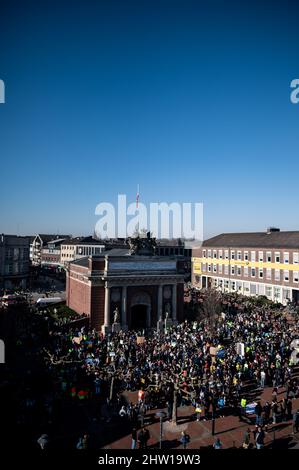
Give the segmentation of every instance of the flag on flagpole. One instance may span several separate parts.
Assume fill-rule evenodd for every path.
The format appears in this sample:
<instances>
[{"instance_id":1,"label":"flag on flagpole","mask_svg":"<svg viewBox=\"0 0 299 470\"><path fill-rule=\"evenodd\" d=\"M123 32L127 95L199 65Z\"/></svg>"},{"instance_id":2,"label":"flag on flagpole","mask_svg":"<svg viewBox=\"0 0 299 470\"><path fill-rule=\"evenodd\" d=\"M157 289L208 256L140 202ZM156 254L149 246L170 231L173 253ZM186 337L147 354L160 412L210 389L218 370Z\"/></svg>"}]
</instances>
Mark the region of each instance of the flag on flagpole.
<instances>
[{"instance_id":1,"label":"flag on flagpole","mask_svg":"<svg viewBox=\"0 0 299 470\"><path fill-rule=\"evenodd\" d=\"M139 183L137 186L136 202L136 208L138 208L139 196Z\"/></svg>"}]
</instances>

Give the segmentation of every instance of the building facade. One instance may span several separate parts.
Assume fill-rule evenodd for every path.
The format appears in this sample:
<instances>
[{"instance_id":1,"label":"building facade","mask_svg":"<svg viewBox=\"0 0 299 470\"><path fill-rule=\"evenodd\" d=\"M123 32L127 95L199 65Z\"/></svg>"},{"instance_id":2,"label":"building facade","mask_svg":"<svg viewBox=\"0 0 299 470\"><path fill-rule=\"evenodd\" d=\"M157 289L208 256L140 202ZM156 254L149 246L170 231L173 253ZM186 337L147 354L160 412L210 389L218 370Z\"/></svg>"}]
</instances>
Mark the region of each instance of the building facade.
<instances>
[{"instance_id":1,"label":"building facade","mask_svg":"<svg viewBox=\"0 0 299 470\"><path fill-rule=\"evenodd\" d=\"M115 317L115 312L119 311L119 323L123 329L145 329L157 326L157 321L167 316L174 322L181 321L183 317L184 287L184 268L179 259L174 257L149 256L141 252L137 253L123 249L113 249L101 255L84 258L70 263L68 268L66 290L67 305L78 313L87 314L90 318L91 326L106 333L111 330Z\"/></svg>"},{"instance_id":2,"label":"building facade","mask_svg":"<svg viewBox=\"0 0 299 470\"><path fill-rule=\"evenodd\" d=\"M263 295L273 301L286 304L290 301L299 304L299 231L289 232L282 232L278 229L270 228L266 232L222 234L204 241L201 247L193 250L192 265L192 283L194 287L199 288L213 287L225 292L238 292L243 295L256 296Z\"/></svg>"},{"instance_id":3,"label":"building facade","mask_svg":"<svg viewBox=\"0 0 299 470\"><path fill-rule=\"evenodd\" d=\"M32 237L31 236L30 249L30 259L33 265L38 266L40 266L42 262L42 255L43 249L46 249L49 242L52 242L56 240L60 240L62 239L64 240L69 239L72 237L70 235L66 235L44 234L37 234L36 236Z\"/></svg>"},{"instance_id":4,"label":"building facade","mask_svg":"<svg viewBox=\"0 0 299 470\"><path fill-rule=\"evenodd\" d=\"M71 240L65 241L61 246L61 256L60 261L62 265L65 265L72 261L83 258L84 257L98 255L102 253L105 249L105 244L91 237L79 237Z\"/></svg>"},{"instance_id":5,"label":"building facade","mask_svg":"<svg viewBox=\"0 0 299 470\"><path fill-rule=\"evenodd\" d=\"M65 243L65 239L55 239L50 241L42 248L41 253L41 266L48 266L59 267L61 264L61 246L64 241Z\"/></svg>"},{"instance_id":6,"label":"building facade","mask_svg":"<svg viewBox=\"0 0 299 470\"><path fill-rule=\"evenodd\" d=\"M5 289L18 288L26 288L29 277L30 269L29 249L30 245L30 237L25 237L13 235L8 235L0 234L0 287Z\"/></svg>"}]
</instances>

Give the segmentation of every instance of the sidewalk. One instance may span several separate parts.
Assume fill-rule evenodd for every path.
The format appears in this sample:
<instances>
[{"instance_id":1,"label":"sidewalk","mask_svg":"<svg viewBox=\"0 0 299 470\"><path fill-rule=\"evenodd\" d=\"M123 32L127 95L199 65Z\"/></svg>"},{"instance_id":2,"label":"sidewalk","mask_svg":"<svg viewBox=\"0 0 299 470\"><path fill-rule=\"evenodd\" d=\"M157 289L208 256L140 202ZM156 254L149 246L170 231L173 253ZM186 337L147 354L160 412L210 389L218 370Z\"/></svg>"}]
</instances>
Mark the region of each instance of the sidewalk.
<instances>
[{"instance_id":1,"label":"sidewalk","mask_svg":"<svg viewBox=\"0 0 299 470\"><path fill-rule=\"evenodd\" d=\"M244 433L249 427L252 432L255 428L255 421L253 416L250 424L244 421L240 421L238 416L230 416L215 419L215 435L212 437L212 421L194 421L194 407L188 406L178 408L178 414L177 427L166 420L163 424L163 448L167 449L180 448L181 446L179 442L181 431L185 431L189 434L191 439L188 448L193 449L206 448L213 445L216 438L220 438L223 448L241 447ZM265 447L299 448L299 435L292 435L292 420L274 425L269 425L265 440ZM147 426L149 430L151 437L148 444L150 448L157 448L159 444L160 434L160 425L157 418L154 423ZM130 449L131 445L131 436L128 435L105 446L105 449ZM258 395L256 399L260 399L262 404L271 399L272 388L267 388ZM128 401L137 402L137 392L125 393ZM293 401L293 411L299 409L299 398ZM279 390L278 401L283 397L284 389ZM151 410L146 414L154 416L158 409ZM253 434L250 441L253 442Z\"/></svg>"}]
</instances>

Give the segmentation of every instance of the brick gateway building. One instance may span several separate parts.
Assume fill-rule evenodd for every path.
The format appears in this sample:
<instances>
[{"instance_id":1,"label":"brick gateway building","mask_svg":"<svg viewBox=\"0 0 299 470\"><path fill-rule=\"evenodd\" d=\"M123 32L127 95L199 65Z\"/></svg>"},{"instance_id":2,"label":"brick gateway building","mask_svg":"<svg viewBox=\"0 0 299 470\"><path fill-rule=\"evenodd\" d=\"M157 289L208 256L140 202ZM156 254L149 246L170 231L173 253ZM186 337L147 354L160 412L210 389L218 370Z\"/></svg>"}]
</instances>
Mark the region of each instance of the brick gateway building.
<instances>
[{"instance_id":1,"label":"brick gateway building","mask_svg":"<svg viewBox=\"0 0 299 470\"><path fill-rule=\"evenodd\" d=\"M152 239L137 239L131 246L130 250L124 249L114 249L96 256L88 257L70 263L67 273L66 294L67 305L72 309L81 314L87 314L90 318L90 326L105 333L110 331L114 318L114 312L117 307L120 315L119 321L123 329L145 329L157 326L157 321L168 313L173 322L181 321L183 317L184 289L184 258L174 257L156 256L152 244Z\"/></svg>"}]
</instances>

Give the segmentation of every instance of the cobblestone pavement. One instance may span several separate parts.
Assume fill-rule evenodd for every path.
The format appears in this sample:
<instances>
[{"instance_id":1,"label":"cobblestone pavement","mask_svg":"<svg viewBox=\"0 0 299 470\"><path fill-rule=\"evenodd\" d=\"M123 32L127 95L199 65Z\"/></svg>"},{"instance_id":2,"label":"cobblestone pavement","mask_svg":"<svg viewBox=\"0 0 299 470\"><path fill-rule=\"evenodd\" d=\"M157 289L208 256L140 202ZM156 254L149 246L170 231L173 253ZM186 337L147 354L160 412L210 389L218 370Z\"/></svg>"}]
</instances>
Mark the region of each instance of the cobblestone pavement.
<instances>
[{"instance_id":1,"label":"cobblestone pavement","mask_svg":"<svg viewBox=\"0 0 299 470\"><path fill-rule=\"evenodd\" d=\"M178 408L178 414L177 427L166 420L163 425L163 435L162 446L166 449L173 449L182 447L179 441L181 431L184 430L190 435L190 442L187 448L194 449L207 448L213 445L216 438L220 438L223 449L235 447L239 448L242 445L244 432L249 428L253 431L255 428L255 422L254 417L249 421L240 421L238 416L229 416L222 418L220 417L215 420L215 436L212 435L212 424L211 420L197 422L194 418L194 408L190 406L186 406ZM299 434L292 435L292 420L285 422L280 422L275 425L270 425L266 434L265 443L265 447L295 448L299 449ZM148 444L150 449L159 447L160 432L160 424L156 418L154 423L147 426L149 430L151 438ZM131 445L131 436L128 434L120 439L110 443L103 448L107 449L129 449ZM261 400L262 405L272 397L272 388L267 388L260 393L256 398ZM137 392L126 393L127 400L136 402L137 398ZM299 405L299 398L293 401L293 411L298 409ZM280 389L278 397L279 400L284 397L284 389ZM154 416L158 409L148 411L148 415ZM253 442L253 434L250 441Z\"/></svg>"}]
</instances>

